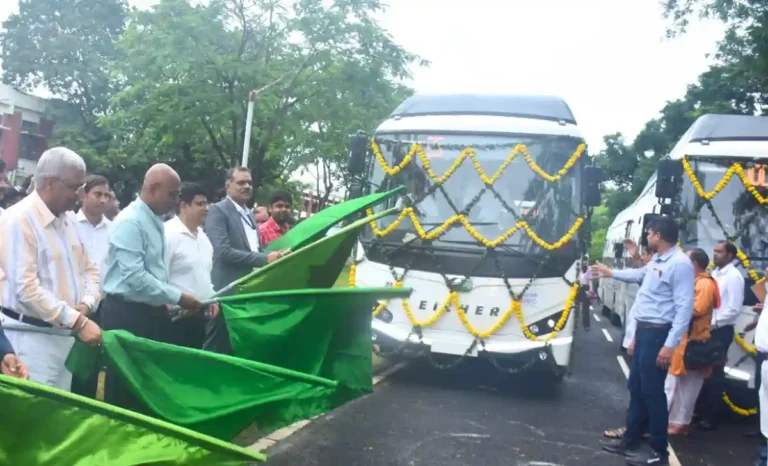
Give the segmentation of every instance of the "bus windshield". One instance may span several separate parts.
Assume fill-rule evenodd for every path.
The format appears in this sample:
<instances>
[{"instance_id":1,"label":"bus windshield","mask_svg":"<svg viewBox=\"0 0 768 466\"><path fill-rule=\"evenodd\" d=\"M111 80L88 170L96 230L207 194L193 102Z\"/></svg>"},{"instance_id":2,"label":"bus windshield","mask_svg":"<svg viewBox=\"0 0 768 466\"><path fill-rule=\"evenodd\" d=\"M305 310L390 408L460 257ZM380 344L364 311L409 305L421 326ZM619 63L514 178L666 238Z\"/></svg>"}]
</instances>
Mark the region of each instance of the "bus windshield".
<instances>
[{"instance_id":1,"label":"bus windshield","mask_svg":"<svg viewBox=\"0 0 768 466\"><path fill-rule=\"evenodd\" d=\"M735 237L735 245L745 253L757 272L762 272L768 264L768 237L765 233L768 229L768 209L762 207L753 195L749 193L736 174L726 186L711 199L711 207L701 198L687 176L684 176L681 204L682 215L685 219L681 233L681 242L685 248L694 247L703 249L711 256L716 243L726 239L726 233L731 238ZM695 174L705 191L713 191L734 161L724 162L692 159L690 162ZM765 182L765 176L760 167L745 170L752 182L763 196L768 196L768 186Z\"/></svg>"},{"instance_id":2,"label":"bus windshield","mask_svg":"<svg viewBox=\"0 0 768 466\"><path fill-rule=\"evenodd\" d=\"M524 219L535 233L549 243L556 242L566 234L576 220L579 209L580 192L578 184L581 164L571 167L559 182L551 183L534 172L521 152L511 162L491 187L486 188L472 161L465 159L439 188L430 177L417 154L397 175L387 177L379 162L374 160L371 178L372 185L387 190L401 185L406 187L406 195L413 201L416 217L427 232L434 229L462 210L471 224L480 234L492 241ZM414 142L421 144L434 174L439 177L451 168L466 147L473 147L480 165L487 176L492 177L518 144L524 144L530 157L547 173L556 175L573 155L582 141L571 137L535 136L493 136L470 134L401 134L376 135L376 140L382 155L390 167L399 164L409 151ZM450 229L432 244L437 247L480 250L485 248L461 225ZM524 231L518 231L503 243L500 248L511 248L518 252L540 253L544 250L534 243ZM407 241L417 232L410 219L404 219L395 230L382 239L387 242ZM389 226L396 217L385 217L379 221L379 229ZM387 207L404 206L403 199L393 200Z\"/></svg>"}]
</instances>

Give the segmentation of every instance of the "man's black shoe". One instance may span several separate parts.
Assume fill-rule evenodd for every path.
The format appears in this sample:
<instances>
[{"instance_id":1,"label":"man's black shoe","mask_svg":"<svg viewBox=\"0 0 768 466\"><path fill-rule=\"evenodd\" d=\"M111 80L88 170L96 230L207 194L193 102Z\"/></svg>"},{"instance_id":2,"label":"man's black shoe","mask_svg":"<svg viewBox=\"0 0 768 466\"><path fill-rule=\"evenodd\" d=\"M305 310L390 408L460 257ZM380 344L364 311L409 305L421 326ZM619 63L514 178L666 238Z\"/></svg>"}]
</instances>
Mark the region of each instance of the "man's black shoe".
<instances>
[{"instance_id":1,"label":"man's black shoe","mask_svg":"<svg viewBox=\"0 0 768 466\"><path fill-rule=\"evenodd\" d=\"M638 456L634 458L628 458L626 463L630 466L669 466L668 456L661 457L658 453L654 452L653 454L647 455Z\"/></svg>"},{"instance_id":2,"label":"man's black shoe","mask_svg":"<svg viewBox=\"0 0 768 466\"><path fill-rule=\"evenodd\" d=\"M632 448L626 445L620 438L619 440L608 441L602 442L602 449L607 452L620 455L629 458L635 457L639 455L640 451L639 447Z\"/></svg>"}]
</instances>

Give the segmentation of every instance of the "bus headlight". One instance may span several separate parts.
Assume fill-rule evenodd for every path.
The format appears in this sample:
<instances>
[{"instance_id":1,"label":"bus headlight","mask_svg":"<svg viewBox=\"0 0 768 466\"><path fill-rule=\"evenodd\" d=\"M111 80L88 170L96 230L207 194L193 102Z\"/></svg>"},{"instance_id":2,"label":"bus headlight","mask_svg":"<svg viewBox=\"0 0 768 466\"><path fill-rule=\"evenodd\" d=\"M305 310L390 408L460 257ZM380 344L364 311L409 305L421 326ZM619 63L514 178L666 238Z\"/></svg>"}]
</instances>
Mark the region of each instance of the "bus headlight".
<instances>
[{"instance_id":1,"label":"bus headlight","mask_svg":"<svg viewBox=\"0 0 768 466\"><path fill-rule=\"evenodd\" d=\"M528 328L531 333L536 336L544 336L549 334L555 330L555 326L562 316L563 311L558 312L558 313L551 315L532 323L528 325Z\"/></svg>"}]
</instances>

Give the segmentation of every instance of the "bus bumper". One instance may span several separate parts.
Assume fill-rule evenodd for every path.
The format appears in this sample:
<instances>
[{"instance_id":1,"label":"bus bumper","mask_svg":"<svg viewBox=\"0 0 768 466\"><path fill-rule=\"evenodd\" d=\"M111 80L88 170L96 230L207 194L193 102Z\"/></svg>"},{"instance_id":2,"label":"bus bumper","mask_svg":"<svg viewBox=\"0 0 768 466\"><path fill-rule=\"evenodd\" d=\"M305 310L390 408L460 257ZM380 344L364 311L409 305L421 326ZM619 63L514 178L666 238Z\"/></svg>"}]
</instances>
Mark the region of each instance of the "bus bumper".
<instances>
[{"instance_id":1,"label":"bus bumper","mask_svg":"<svg viewBox=\"0 0 768 466\"><path fill-rule=\"evenodd\" d=\"M465 355L470 357L487 356L493 356L506 359L515 359L516 354L522 357L535 353L540 359L554 358L555 365L564 368L569 365L573 340L572 336L564 336L552 339L546 342L530 340L524 337L511 336L507 339L497 336L485 341L484 345L477 345L468 353L474 339L469 333L447 332L440 332L439 340L432 334L426 332L421 338L414 333L373 318L372 323L373 340L383 348L387 348L391 351L399 350L406 354L410 352L420 353L426 351L436 354L445 354L459 356Z\"/></svg>"}]
</instances>

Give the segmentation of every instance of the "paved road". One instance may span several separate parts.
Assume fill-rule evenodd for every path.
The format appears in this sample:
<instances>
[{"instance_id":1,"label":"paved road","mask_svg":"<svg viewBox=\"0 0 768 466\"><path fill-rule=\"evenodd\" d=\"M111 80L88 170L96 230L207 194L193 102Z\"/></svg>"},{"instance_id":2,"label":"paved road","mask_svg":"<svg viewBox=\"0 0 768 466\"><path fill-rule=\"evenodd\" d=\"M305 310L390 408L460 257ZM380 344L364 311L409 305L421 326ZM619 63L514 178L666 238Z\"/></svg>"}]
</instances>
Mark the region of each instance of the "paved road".
<instances>
[{"instance_id":1,"label":"paved road","mask_svg":"<svg viewBox=\"0 0 768 466\"><path fill-rule=\"evenodd\" d=\"M514 466L578 465L607 466L626 464L622 459L601 451L599 443L603 429L622 425L628 400L625 375L617 359L619 331L602 319L593 323L591 332L577 331L573 373L557 388L526 376L514 377L501 374L481 361L474 361L450 372L439 371L424 363L411 363L378 385L374 394L351 403L311 423L267 450L270 465L364 466L368 465L417 466L423 465L458 466L470 465L487 466L497 465ZM717 433L673 442L683 466L702 465L750 464L756 440L743 440L741 435L731 434L733 448L712 448Z\"/></svg>"}]
</instances>

